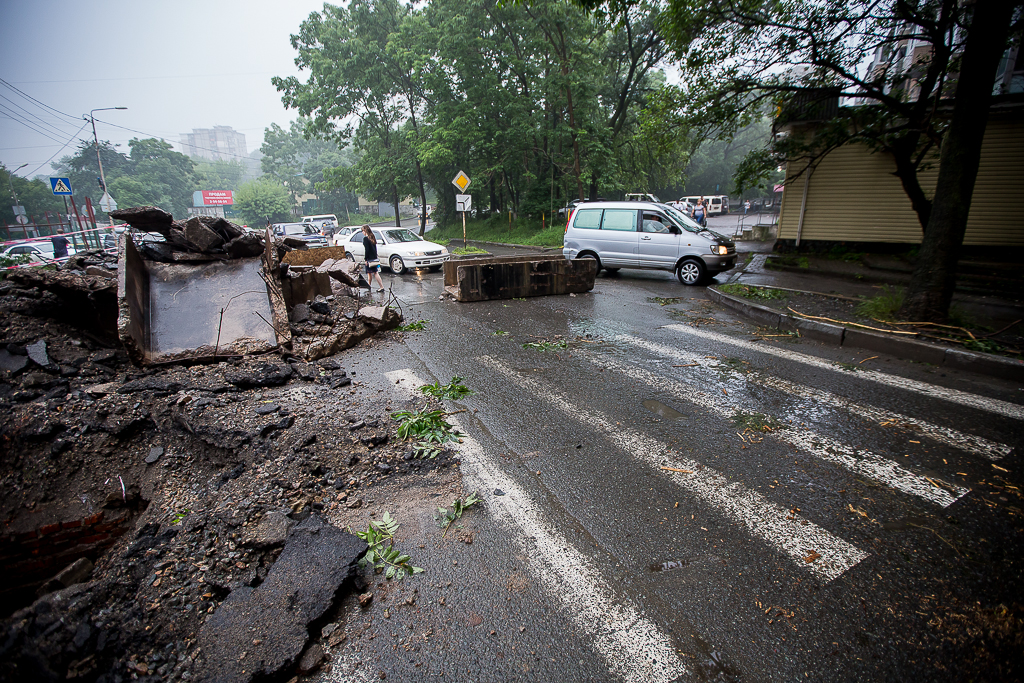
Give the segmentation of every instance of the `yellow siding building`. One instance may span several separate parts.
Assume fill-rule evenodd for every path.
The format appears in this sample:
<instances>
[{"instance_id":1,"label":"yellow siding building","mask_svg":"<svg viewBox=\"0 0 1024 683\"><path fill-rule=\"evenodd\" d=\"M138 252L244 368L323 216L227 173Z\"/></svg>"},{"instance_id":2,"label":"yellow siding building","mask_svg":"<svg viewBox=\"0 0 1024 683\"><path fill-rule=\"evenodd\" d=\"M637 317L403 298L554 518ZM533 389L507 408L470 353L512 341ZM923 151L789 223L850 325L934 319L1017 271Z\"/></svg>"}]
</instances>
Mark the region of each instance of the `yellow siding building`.
<instances>
[{"instance_id":1,"label":"yellow siding building","mask_svg":"<svg viewBox=\"0 0 1024 683\"><path fill-rule=\"evenodd\" d=\"M923 235L920 224L898 178L894 175L895 165L889 154L871 152L865 145L850 144L828 153L809 176L795 176L799 168L788 168L779 221L778 239L795 241L799 236L800 242L821 241L920 243ZM1024 112L1018 111L991 114L983 144L981 159L964 241L964 245L1024 247ZM919 174L921 185L932 196L937 176L937 164ZM807 193L802 229L798 229L806 182Z\"/></svg>"}]
</instances>

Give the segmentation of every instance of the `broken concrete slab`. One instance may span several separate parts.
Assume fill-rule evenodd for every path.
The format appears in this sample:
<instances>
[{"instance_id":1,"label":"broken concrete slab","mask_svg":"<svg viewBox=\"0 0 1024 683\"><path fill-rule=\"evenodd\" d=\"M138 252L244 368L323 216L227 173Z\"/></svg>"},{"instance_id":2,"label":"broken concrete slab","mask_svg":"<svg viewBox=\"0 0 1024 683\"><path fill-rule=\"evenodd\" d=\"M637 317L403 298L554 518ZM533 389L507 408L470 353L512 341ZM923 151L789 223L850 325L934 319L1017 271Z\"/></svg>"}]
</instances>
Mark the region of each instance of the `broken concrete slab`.
<instances>
[{"instance_id":1,"label":"broken concrete slab","mask_svg":"<svg viewBox=\"0 0 1024 683\"><path fill-rule=\"evenodd\" d=\"M243 683L277 677L296 664L309 641L309 624L324 615L334 602L339 588L351 574L357 561L366 550L366 544L355 536L328 524L316 515L311 515L292 531L279 558L272 567L265 580L256 588L243 587L231 593L202 627L198 638L203 657L196 673L198 682Z\"/></svg>"},{"instance_id":2,"label":"broken concrete slab","mask_svg":"<svg viewBox=\"0 0 1024 683\"><path fill-rule=\"evenodd\" d=\"M121 244L122 251L118 266L118 334L132 361L138 364L150 364L186 360L206 360L229 355L244 355L272 350L279 344L278 331L272 323L273 315L268 280L264 278L261 259L242 259L184 264L156 262L144 260L130 235Z\"/></svg>"},{"instance_id":3,"label":"broken concrete slab","mask_svg":"<svg viewBox=\"0 0 1024 683\"><path fill-rule=\"evenodd\" d=\"M309 319L310 312L310 308L305 304L300 303L293 306L290 315L290 321L293 323L300 323Z\"/></svg>"},{"instance_id":4,"label":"broken concrete slab","mask_svg":"<svg viewBox=\"0 0 1024 683\"><path fill-rule=\"evenodd\" d=\"M113 218L123 220L136 229L148 232L156 232L167 237L174 221L172 214L156 207L148 206L144 206L115 210L109 214Z\"/></svg>"},{"instance_id":5,"label":"broken concrete slab","mask_svg":"<svg viewBox=\"0 0 1024 683\"><path fill-rule=\"evenodd\" d=\"M286 383L293 375L293 370L289 364L274 364L268 363L251 370L246 370L229 372L225 376L226 381L238 387L245 389L261 387L279 386Z\"/></svg>"},{"instance_id":6,"label":"broken concrete slab","mask_svg":"<svg viewBox=\"0 0 1024 683\"><path fill-rule=\"evenodd\" d=\"M47 367L51 365L51 361L47 353L46 344L46 340L39 340L36 342L26 346L26 349L29 359L41 367Z\"/></svg>"},{"instance_id":7,"label":"broken concrete slab","mask_svg":"<svg viewBox=\"0 0 1024 683\"><path fill-rule=\"evenodd\" d=\"M204 252L219 248L225 244L225 239L211 228L206 226L197 216L185 221L184 234L185 239L200 251Z\"/></svg>"},{"instance_id":8,"label":"broken concrete slab","mask_svg":"<svg viewBox=\"0 0 1024 683\"><path fill-rule=\"evenodd\" d=\"M445 291L461 302L587 292L593 289L597 272L597 262L591 259L577 259L569 260L560 255L532 255L526 256L471 258L452 258L444 264L444 276Z\"/></svg>"},{"instance_id":9,"label":"broken concrete slab","mask_svg":"<svg viewBox=\"0 0 1024 683\"><path fill-rule=\"evenodd\" d=\"M44 583L36 590L36 595L40 597L76 584L86 581L92 573L94 566L92 562L87 558L83 557L76 560L67 566L55 576Z\"/></svg>"},{"instance_id":10,"label":"broken concrete slab","mask_svg":"<svg viewBox=\"0 0 1024 683\"><path fill-rule=\"evenodd\" d=\"M0 369L8 372L14 374L24 369L28 364L29 360L26 355L16 355L11 353L6 349L0 349Z\"/></svg>"},{"instance_id":11,"label":"broken concrete slab","mask_svg":"<svg viewBox=\"0 0 1024 683\"><path fill-rule=\"evenodd\" d=\"M370 306L359 309L359 318L364 321L371 324L385 327L394 322L400 321L401 317L397 310L384 306Z\"/></svg>"},{"instance_id":12,"label":"broken concrete slab","mask_svg":"<svg viewBox=\"0 0 1024 683\"><path fill-rule=\"evenodd\" d=\"M298 523L282 511L272 511L265 513L257 525L243 541L243 545L259 548L267 548L274 547L284 544L291 529Z\"/></svg>"}]
</instances>

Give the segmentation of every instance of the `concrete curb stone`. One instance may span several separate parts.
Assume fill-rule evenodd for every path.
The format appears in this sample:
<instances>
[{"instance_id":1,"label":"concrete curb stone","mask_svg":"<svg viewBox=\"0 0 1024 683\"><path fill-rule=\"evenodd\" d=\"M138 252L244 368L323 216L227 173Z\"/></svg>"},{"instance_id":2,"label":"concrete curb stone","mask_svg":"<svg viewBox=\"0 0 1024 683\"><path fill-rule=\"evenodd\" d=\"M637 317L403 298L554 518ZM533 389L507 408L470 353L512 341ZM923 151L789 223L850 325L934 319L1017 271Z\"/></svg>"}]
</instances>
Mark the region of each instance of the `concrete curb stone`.
<instances>
[{"instance_id":1,"label":"concrete curb stone","mask_svg":"<svg viewBox=\"0 0 1024 683\"><path fill-rule=\"evenodd\" d=\"M722 306L736 311L761 323L781 329L799 330L801 335L837 346L847 346L875 351L910 360L992 376L1024 382L1024 361L988 354L947 347L890 335L798 318L724 293L713 287L708 287L706 291L709 298Z\"/></svg>"}]
</instances>

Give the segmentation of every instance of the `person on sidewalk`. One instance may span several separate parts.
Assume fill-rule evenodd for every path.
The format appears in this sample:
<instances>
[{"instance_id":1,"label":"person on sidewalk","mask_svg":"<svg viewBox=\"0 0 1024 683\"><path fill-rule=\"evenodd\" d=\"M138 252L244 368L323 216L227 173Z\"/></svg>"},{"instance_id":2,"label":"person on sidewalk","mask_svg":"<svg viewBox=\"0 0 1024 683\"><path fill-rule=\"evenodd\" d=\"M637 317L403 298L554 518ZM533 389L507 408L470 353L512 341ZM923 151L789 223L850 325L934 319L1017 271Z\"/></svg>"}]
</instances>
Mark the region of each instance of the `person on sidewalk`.
<instances>
[{"instance_id":1,"label":"person on sidewalk","mask_svg":"<svg viewBox=\"0 0 1024 683\"><path fill-rule=\"evenodd\" d=\"M377 241L369 225L365 224L361 226L363 237L364 256L368 284L369 283L372 290L374 275L380 287L376 290L381 293L385 291L380 273L381 269L377 251Z\"/></svg>"},{"instance_id":2,"label":"person on sidewalk","mask_svg":"<svg viewBox=\"0 0 1024 683\"><path fill-rule=\"evenodd\" d=\"M66 237L63 236L64 231L62 227L57 227L57 234L51 237L51 242L53 246L53 251L54 259L64 258L68 257L68 248L69 242Z\"/></svg>"},{"instance_id":3,"label":"person on sidewalk","mask_svg":"<svg viewBox=\"0 0 1024 683\"><path fill-rule=\"evenodd\" d=\"M749 211L750 207L750 201L746 200L744 204L744 212L745 216Z\"/></svg>"}]
</instances>

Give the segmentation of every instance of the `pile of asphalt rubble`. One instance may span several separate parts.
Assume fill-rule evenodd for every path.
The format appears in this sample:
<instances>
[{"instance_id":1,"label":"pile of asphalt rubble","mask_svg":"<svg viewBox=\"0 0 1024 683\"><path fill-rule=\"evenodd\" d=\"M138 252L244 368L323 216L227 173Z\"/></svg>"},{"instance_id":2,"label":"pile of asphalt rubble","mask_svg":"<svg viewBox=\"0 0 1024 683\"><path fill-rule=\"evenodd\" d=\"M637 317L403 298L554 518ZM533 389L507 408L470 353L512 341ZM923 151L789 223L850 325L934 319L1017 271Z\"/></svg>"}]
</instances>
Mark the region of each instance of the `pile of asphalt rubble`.
<instances>
[{"instance_id":1,"label":"pile of asphalt rubble","mask_svg":"<svg viewBox=\"0 0 1024 683\"><path fill-rule=\"evenodd\" d=\"M315 671L329 660L332 609L346 593L364 590L367 575L354 568L366 544L324 520L330 509L362 507L367 490L376 483L452 465L455 456L448 450L432 460L416 459L407 444L393 440L394 426L384 406L358 401L359 379L334 356L308 362L293 352L221 359L214 363L141 367L131 364L123 347L98 328L69 323L72 308L84 300L102 308L104 297L116 296L116 256L94 252L76 255L56 271L20 270L0 282L0 516L0 573L0 679L43 681L234 681L279 680ZM186 223L162 229L164 257L174 259L173 251L194 247L250 255L264 248L258 235L235 235L217 222L198 221L223 241L214 247ZM293 334L332 323L360 307L341 282L335 294L308 302L291 323Z\"/></svg>"}]
</instances>

